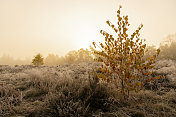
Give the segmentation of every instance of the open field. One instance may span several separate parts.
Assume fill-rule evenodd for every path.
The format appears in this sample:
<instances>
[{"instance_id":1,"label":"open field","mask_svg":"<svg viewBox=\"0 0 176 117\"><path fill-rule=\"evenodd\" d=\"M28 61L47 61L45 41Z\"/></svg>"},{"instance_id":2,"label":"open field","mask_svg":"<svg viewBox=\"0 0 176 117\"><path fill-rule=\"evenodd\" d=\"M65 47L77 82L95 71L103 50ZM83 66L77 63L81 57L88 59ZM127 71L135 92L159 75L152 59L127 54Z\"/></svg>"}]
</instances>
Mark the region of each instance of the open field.
<instances>
[{"instance_id":1,"label":"open field","mask_svg":"<svg viewBox=\"0 0 176 117\"><path fill-rule=\"evenodd\" d=\"M39 67L27 65L23 66L0 66L0 116L5 117L14 117L18 116L23 117L23 116L32 117L40 117L74 116L113 117L172 117L176 116L176 62L169 60L163 60L156 63L156 66L154 70L153 75L162 75L166 76L162 79L145 85L144 89L138 93L132 93L130 98L127 100L120 100L119 96L114 86L104 82L98 83L94 74L93 76L93 70L99 63L84 63L68 65L56 66L41 66Z\"/></svg>"}]
</instances>

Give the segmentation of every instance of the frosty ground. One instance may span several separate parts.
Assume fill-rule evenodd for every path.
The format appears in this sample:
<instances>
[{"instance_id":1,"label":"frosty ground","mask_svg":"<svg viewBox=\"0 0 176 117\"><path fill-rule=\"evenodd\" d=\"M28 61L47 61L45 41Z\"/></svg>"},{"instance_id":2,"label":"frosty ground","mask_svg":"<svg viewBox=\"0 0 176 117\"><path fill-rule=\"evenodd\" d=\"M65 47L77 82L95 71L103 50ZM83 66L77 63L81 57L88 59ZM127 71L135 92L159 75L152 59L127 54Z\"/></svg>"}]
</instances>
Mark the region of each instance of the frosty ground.
<instances>
[{"instance_id":1,"label":"frosty ground","mask_svg":"<svg viewBox=\"0 0 176 117\"><path fill-rule=\"evenodd\" d=\"M156 67L153 71L153 75L164 75L163 79L145 85L144 89L138 93L132 93L128 100L120 100L118 93L115 87L105 82L98 83L96 76L93 73L94 68L100 64L98 63L84 63L67 65L53 66L40 66L38 67L30 65L18 66L10 66L0 65L0 116L5 117L13 117L20 116L37 117L41 116L42 117L73 116L111 117L154 117L158 116L162 117L171 117L176 116L176 62L169 60L161 60L156 63Z\"/></svg>"}]
</instances>

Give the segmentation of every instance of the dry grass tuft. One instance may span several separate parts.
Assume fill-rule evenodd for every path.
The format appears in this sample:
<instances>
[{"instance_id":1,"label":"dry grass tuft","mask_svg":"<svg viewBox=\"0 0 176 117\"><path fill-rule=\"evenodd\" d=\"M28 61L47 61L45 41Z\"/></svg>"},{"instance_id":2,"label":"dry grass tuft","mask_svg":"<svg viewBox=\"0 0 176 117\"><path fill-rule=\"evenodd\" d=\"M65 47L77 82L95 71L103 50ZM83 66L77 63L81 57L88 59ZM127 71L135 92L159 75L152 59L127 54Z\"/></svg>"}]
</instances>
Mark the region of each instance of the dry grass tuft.
<instances>
[{"instance_id":1,"label":"dry grass tuft","mask_svg":"<svg viewBox=\"0 0 176 117\"><path fill-rule=\"evenodd\" d=\"M20 66L14 67L4 66L0 66L0 116L4 117L11 116L17 116L40 117L38 116L46 117L53 116L51 117L62 116L83 116L112 117L157 117L155 116L171 117L176 116L176 84L173 80L168 77L168 74L172 76L171 72L166 73L165 79L156 81L148 85L151 88L146 88L138 93L132 93L130 98L127 100L120 100L120 97L116 90L115 86L111 84L104 82L98 82L96 75L93 75L93 70L91 69L99 64L85 64L57 66L53 67L42 66L38 67L28 66ZM156 67L158 68L154 70L159 70L163 68ZM165 68L167 66L161 65ZM159 74L162 74L161 70Z\"/></svg>"}]
</instances>

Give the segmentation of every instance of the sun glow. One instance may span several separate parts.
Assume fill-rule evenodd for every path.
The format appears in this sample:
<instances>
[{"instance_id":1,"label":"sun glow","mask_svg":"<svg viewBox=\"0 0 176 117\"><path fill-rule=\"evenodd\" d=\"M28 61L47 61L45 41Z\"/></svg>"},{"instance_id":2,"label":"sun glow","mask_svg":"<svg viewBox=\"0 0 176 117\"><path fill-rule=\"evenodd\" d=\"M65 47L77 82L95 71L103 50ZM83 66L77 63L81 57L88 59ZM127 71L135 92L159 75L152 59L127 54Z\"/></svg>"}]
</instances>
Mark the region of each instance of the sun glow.
<instances>
[{"instance_id":1,"label":"sun glow","mask_svg":"<svg viewBox=\"0 0 176 117\"><path fill-rule=\"evenodd\" d=\"M121 0L51 0L53 1L45 0L0 0L0 57L5 54L18 58L33 57L37 53L41 53L46 56L49 53L54 53L63 56L68 52L72 50L77 50L81 48L89 49L89 45L92 45L92 41L98 43L104 41L104 37L100 34L100 30L104 30L109 33L113 33L113 31L106 23L107 20L110 20L115 26L117 22L116 13L118 9L119 5L122 5L122 14L129 16L129 23L131 24L129 28L132 32L142 23L144 27L141 32L141 38L145 38L147 45L154 45L158 47L163 38L170 34L175 33L176 27L176 22L175 24L176 17L175 13L176 9L175 5L176 1L172 0L162 1L157 0L153 1L149 0L125 0L127 1Z\"/></svg>"},{"instance_id":2,"label":"sun glow","mask_svg":"<svg viewBox=\"0 0 176 117\"><path fill-rule=\"evenodd\" d=\"M74 34L75 34L74 36L75 40L79 41L77 42L77 46L79 50L81 48L85 49L89 49L89 47L92 43L94 41L98 39L98 35L99 31L95 28L97 27L95 27L90 24L86 24L86 23L82 21L83 22L79 22L79 24L74 30Z\"/></svg>"}]
</instances>

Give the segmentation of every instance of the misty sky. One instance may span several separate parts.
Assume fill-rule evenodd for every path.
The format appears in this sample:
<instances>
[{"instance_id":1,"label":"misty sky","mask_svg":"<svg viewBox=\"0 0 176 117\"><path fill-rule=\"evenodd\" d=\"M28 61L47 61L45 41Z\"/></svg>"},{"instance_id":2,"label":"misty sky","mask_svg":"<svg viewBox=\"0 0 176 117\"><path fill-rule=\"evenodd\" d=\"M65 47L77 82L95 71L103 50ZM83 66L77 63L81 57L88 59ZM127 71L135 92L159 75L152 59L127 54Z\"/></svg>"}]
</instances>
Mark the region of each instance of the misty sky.
<instances>
[{"instance_id":1,"label":"misty sky","mask_svg":"<svg viewBox=\"0 0 176 117\"><path fill-rule=\"evenodd\" d=\"M102 29L110 31L111 28L106 25L106 20L109 20L115 24L117 21L116 12L121 4L122 6L122 15L129 15L130 31L134 31L141 23L144 25L142 32L142 38L145 38L147 44L152 44L158 46L160 42L165 37L170 34L176 33L176 0L0 0L0 55L7 54L12 56L16 58L23 58L27 56L33 56L38 53L42 53L45 57L48 53L52 53L60 55L60 56L65 54L71 50L76 50L82 48L88 48L92 41L99 42L105 38L98 32Z\"/></svg>"}]
</instances>

